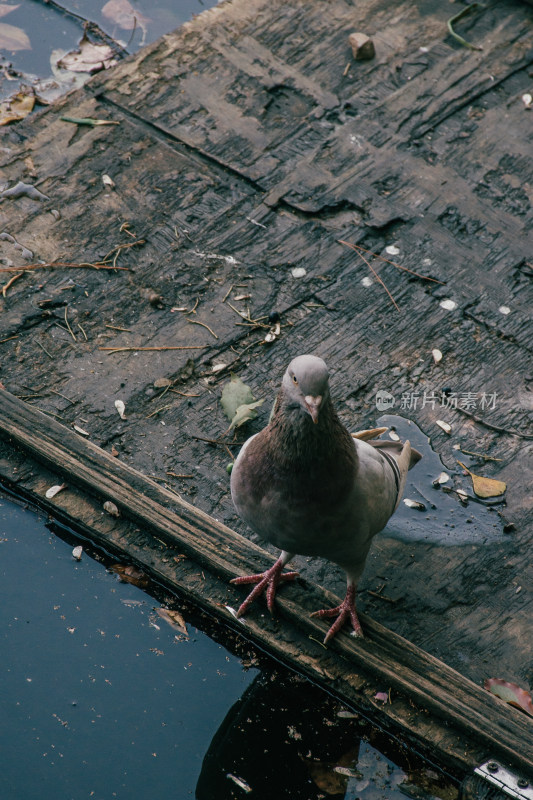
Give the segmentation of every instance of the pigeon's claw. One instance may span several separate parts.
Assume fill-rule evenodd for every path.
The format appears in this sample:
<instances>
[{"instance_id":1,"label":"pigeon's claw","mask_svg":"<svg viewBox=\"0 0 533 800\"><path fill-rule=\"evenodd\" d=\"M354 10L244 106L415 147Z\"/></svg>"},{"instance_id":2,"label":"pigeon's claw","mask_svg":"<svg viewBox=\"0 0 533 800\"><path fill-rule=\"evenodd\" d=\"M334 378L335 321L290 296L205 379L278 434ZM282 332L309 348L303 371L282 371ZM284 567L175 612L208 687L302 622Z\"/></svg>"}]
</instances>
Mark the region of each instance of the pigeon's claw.
<instances>
[{"instance_id":1,"label":"pigeon's claw","mask_svg":"<svg viewBox=\"0 0 533 800\"><path fill-rule=\"evenodd\" d=\"M355 603L355 587L349 584L345 598L339 606L331 609L323 609L312 613L311 617L325 618L338 617L329 629L324 639L325 644L334 637L349 619L353 629L352 635L358 637L363 637L363 632L357 614Z\"/></svg>"},{"instance_id":2,"label":"pigeon's claw","mask_svg":"<svg viewBox=\"0 0 533 800\"><path fill-rule=\"evenodd\" d=\"M282 574L285 563L281 556L270 569L258 574L239 577L233 579L229 582L236 585L251 584L255 583L256 585L238 609L236 614L237 618L243 616L248 610L254 600L266 590L267 607L271 613L273 613L276 590L279 583L285 581L293 580L299 576L299 572L290 572Z\"/></svg>"}]
</instances>

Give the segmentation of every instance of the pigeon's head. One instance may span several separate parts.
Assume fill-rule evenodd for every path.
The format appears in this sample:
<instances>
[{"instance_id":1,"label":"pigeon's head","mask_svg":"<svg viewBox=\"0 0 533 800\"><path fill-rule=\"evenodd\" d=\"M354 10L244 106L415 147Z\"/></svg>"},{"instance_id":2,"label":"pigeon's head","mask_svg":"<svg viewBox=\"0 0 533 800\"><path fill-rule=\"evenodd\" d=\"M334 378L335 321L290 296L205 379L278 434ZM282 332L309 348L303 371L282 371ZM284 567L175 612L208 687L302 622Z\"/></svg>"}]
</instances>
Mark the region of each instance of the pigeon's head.
<instances>
[{"instance_id":1,"label":"pigeon's head","mask_svg":"<svg viewBox=\"0 0 533 800\"><path fill-rule=\"evenodd\" d=\"M319 413L329 395L329 387L328 382L329 374L325 363L321 358L311 355L301 355L291 361L283 378L282 387L289 406L293 407L298 406L311 416L314 423L318 422Z\"/></svg>"}]
</instances>

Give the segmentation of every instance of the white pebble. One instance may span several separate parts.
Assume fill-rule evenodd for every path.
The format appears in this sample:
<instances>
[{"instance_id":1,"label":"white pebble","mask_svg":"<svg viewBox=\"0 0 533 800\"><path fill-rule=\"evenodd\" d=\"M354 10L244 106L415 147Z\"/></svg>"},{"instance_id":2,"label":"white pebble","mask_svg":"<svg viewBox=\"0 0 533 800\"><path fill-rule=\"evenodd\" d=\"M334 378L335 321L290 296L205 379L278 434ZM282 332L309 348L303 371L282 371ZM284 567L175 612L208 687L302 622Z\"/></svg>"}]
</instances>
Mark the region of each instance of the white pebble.
<instances>
[{"instance_id":1,"label":"white pebble","mask_svg":"<svg viewBox=\"0 0 533 800\"><path fill-rule=\"evenodd\" d=\"M306 269L302 267L296 267L291 270L292 277L296 278L301 278L305 276L306 274Z\"/></svg>"},{"instance_id":2,"label":"white pebble","mask_svg":"<svg viewBox=\"0 0 533 800\"><path fill-rule=\"evenodd\" d=\"M452 311L456 309L458 304L454 301L450 299L444 299L439 304L443 309Z\"/></svg>"},{"instance_id":3,"label":"white pebble","mask_svg":"<svg viewBox=\"0 0 533 800\"><path fill-rule=\"evenodd\" d=\"M441 361L443 356L441 351L438 349L433 349L432 351L432 355L435 363L437 364Z\"/></svg>"},{"instance_id":4,"label":"white pebble","mask_svg":"<svg viewBox=\"0 0 533 800\"><path fill-rule=\"evenodd\" d=\"M529 93L525 93L527 94L522 95L522 100L526 108L528 108L532 105L533 101L533 96Z\"/></svg>"},{"instance_id":5,"label":"white pebble","mask_svg":"<svg viewBox=\"0 0 533 800\"><path fill-rule=\"evenodd\" d=\"M502 305L498 309L501 314L508 315L511 311L511 310L508 306Z\"/></svg>"},{"instance_id":6,"label":"white pebble","mask_svg":"<svg viewBox=\"0 0 533 800\"><path fill-rule=\"evenodd\" d=\"M398 255L400 254L400 250L398 247L393 245L390 245L385 248L385 252L390 255Z\"/></svg>"},{"instance_id":7,"label":"white pebble","mask_svg":"<svg viewBox=\"0 0 533 800\"><path fill-rule=\"evenodd\" d=\"M373 282L371 278L367 276L365 276L361 281L362 285L367 288L373 285Z\"/></svg>"}]
</instances>

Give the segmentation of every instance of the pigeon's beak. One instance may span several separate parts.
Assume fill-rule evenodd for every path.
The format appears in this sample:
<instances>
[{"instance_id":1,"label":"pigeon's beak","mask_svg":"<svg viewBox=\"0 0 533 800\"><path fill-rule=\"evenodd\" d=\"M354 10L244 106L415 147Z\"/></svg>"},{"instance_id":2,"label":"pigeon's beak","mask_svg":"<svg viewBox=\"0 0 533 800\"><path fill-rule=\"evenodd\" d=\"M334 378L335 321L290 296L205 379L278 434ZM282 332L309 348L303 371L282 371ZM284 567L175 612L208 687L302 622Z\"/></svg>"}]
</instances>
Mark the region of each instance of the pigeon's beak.
<instances>
[{"instance_id":1,"label":"pigeon's beak","mask_svg":"<svg viewBox=\"0 0 533 800\"><path fill-rule=\"evenodd\" d=\"M322 395L315 396L307 395L304 399L306 409L315 424L318 422L318 418L320 406L322 402Z\"/></svg>"}]
</instances>

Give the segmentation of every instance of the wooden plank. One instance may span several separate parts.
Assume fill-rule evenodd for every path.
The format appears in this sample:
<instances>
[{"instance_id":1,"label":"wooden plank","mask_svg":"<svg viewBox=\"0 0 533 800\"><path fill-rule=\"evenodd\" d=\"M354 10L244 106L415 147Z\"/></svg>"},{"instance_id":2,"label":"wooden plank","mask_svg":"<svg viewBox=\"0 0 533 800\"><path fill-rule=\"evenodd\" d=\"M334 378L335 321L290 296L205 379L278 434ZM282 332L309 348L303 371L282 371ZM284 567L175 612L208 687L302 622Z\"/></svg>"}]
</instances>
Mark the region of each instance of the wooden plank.
<instances>
[{"instance_id":1,"label":"wooden plank","mask_svg":"<svg viewBox=\"0 0 533 800\"><path fill-rule=\"evenodd\" d=\"M210 608L230 624L234 619L226 608L229 593L234 605L239 595L236 589L227 587L227 580L238 573L264 567L271 559L262 549L108 454L80 436L3 390L0 394L0 437L29 453L32 458L102 500L112 499L124 517L143 527L134 531L133 543L127 536L111 539L127 553L135 557L157 574L153 549L147 548L143 531L147 529L158 539L181 552L209 572L212 585L208 592L196 575L193 598L205 605L210 596ZM533 767L533 720L499 701L449 667L364 615L362 619L366 637L359 643L343 633L327 652L326 663L338 665L326 678L340 675L348 664L358 673L376 677L422 709L437 717L470 742L463 760L471 766L483 749L487 755L498 754L521 769ZM251 613L245 631L276 655L280 655L280 643L274 643L280 629L289 631L283 637L299 644L281 653L298 667L305 663L307 673L324 680L323 657L317 655L317 646L309 652L309 638L319 642L325 631L324 624L308 616L310 607L336 602L334 596L315 585L306 587L305 593L298 587L288 587L279 596L278 608L282 619L273 638L268 625L257 624L258 609ZM446 757L457 766L459 758L457 750L445 736L440 744ZM143 547L134 546L140 535ZM33 471L24 465L21 472ZM54 501L47 506L52 509L57 505ZM24 481L17 467L18 480ZM405 726L411 731L412 721ZM294 656L299 646L301 654Z\"/></svg>"}]
</instances>

